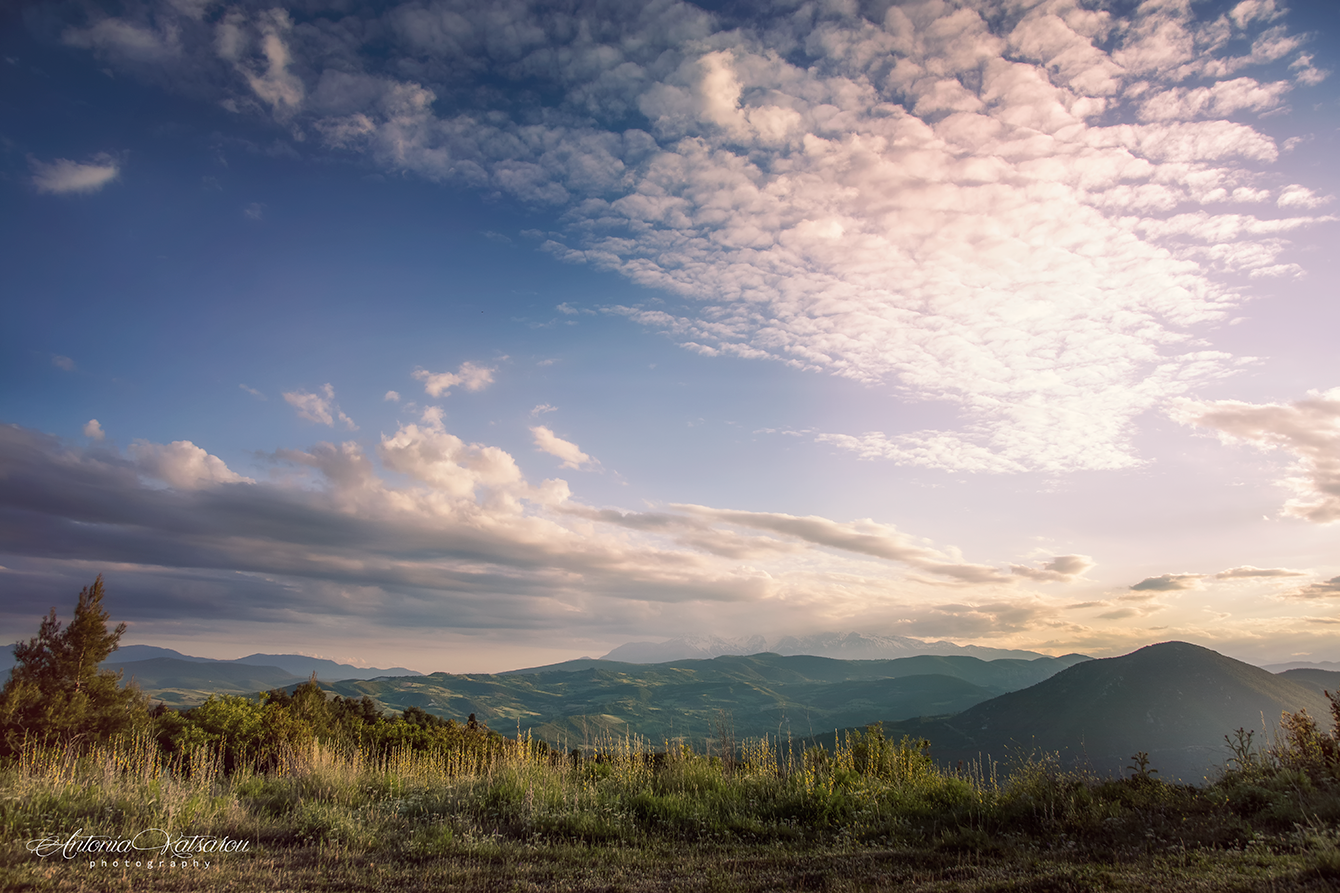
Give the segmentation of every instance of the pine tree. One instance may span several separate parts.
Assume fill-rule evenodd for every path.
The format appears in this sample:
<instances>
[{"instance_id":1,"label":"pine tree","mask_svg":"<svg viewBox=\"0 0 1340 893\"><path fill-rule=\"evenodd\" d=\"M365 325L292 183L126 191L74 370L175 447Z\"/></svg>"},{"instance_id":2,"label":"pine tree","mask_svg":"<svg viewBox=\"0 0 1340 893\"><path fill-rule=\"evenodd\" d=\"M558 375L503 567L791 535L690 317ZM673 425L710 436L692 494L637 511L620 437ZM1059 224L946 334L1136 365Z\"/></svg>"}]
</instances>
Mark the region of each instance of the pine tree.
<instances>
[{"instance_id":1,"label":"pine tree","mask_svg":"<svg viewBox=\"0 0 1340 893\"><path fill-rule=\"evenodd\" d=\"M14 754L25 740L70 740L80 738L100 739L131 729L147 717L147 700L137 688L121 685L121 673L99 669L99 664L115 650L126 627L123 623L108 631L109 615L102 605L105 592L101 574L92 585L81 590L72 621L63 630L54 607L42 621L37 636L14 647L16 664L0 695L0 750Z\"/></svg>"}]
</instances>

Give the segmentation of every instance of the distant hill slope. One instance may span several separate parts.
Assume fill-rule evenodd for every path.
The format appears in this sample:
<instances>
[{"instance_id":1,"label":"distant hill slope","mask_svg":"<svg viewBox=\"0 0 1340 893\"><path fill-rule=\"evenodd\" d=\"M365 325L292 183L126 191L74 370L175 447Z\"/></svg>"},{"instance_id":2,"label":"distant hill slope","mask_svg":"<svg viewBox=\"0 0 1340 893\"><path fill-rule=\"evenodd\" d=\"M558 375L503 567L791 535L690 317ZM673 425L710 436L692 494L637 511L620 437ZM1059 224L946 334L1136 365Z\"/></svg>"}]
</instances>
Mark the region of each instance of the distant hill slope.
<instances>
[{"instance_id":1,"label":"distant hill slope","mask_svg":"<svg viewBox=\"0 0 1340 893\"><path fill-rule=\"evenodd\" d=\"M135 662L157 658L168 658L182 661L200 663L210 663L221 662L216 659L198 657L187 655L172 649L140 644L119 646L105 663L126 663Z\"/></svg>"},{"instance_id":2,"label":"distant hill slope","mask_svg":"<svg viewBox=\"0 0 1340 893\"><path fill-rule=\"evenodd\" d=\"M1328 691L1334 694L1340 694L1340 671L1311 668L1297 668L1278 673L1280 677L1320 692Z\"/></svg>"},{"instance_id":3,"label":"distant hill slope","mask_svg":"<svg viewBox=\"0 0 1340 893\"><path fill-rule=\"evenodd\" d=\"M459 718L474 713L492 728L529 730L552 741L585 742L604 732L638 734L654 740L683 736L697 739L714 736L719 720L731 723L737 736L804 735L869 721L958 712L1001 693L1028 686L1086 658L1080 655L1044 659L985 661L971 657L921 656L884 661L851 661L809 656L784 656L767 653L647 665L588 659L503 674L481 675L433 674L422 678L335 682L326 687L345 696L369 696L385 707L400 710L413 705L445 717Z\"/></svg>"},{"instance_id":4,"label":"distant hill slope","mask_svg":"<svg viewBox=\"0 0 1340 893\"><path fill-rule=\"evenodd\" d=\"M1280 674L1290 669L1308 668L1332 671L1340 671L1340 662L1332 661L1305 661L1263 665L1263 668L1273 673Z\"/></svg>"},{"instance_id":5,"label":"distant hill slope","mask_svg":"<svg viewBox=\"0 0 1340 893\"><path fill-rule=\"evenodd\" d=\"M235 659L232 663L256 666L273 666L302 677L309 677L314 671L322 679L336 680L349 679L369 679L383 677L419 676L424 674L403 667L381 668L362 668L335 662L330 660L292 654L266 654L258 653Z\"/></svg>"},{"instance_id":6,"label":"distant hill slope","mask_svg":"<svg viewBox=\"0 0 1340 893\"><path fill-rule=\"evenodd\" d=\"M663 663L685 659L708 659L732 655L742 656L768 652L789 656L803 655L820 656L848 660L884 660L922 654L972 656L988 660L1007 658L1033 659L1046 656L1035 652L960 645L943 641L929 642L908 637L868 635L853 632L849 633L821 633L798 637L786 636L769 645L762 636L726 638L711 635L681 637L658 642L645 641L625 643L599 659L629 663Z\"/></svg>"},{"instance_id":7,"label":"distant hill slope","mask_svg":"<svg viewBox=\"0 0 1340 893\"><path fill-rule=\"evenodd\" d=\"M498 675L528 675L585 670L609 671L635 675L655 673L657 668L719 670L775 681L838 681L896 678L913 675L940 674L952 676L986 686L1012 690L1033 684L1077 663L1093 659L1085 655L1073 654L1029 660L1016 658L988 660L962 655L924 655L884 660L855 660L806 655L788 656L765 652L751 655L728 655L710 659L685 659L652 665L585 658L539 667L507 671Z\"/></svg>"},{"instance_id":8,"label":"distant hill slope","mask_svg":"<svg viewBox=\"0 0 1340 893\"><path fill-rule=\"evenodd\" d=\"M1198 782L1227 756L1223 737L1240 727L1256 731L1259 742L1263 725L1275 728L1282 712L1305 708L1321 720L1329 716L1329 703L1314 689L1191 643L1172 642L1152 645L1125 656L1079 663L1031 687L991 699L952 717L893 724L889 732L919 734L931 740L933 753L943 761L972 760L983 754L1001 762L1011 754L1035 750L1059 753L1066 765L1087 765L1101 773L1120 773L1137 751L1147 751L1161 778Z\"/></svg>"},{"instance_id":9,"label":"distant hill slope","mask_svg":"<svg viewBox=\"0 0 1340 893\"><path fill-rule=\"evenodd\" d=\"M134 676L138 685L153 699L174 707L192 706L202 702L211 694L254 694L259 691L290 685L308 678L314 671L322 681L418 676L422 674L404 667L382 668L361 668L324 659L292 654L255 654L234 660L219 660L186 655L172 649L140 644L119 646L101 666L111 669L126 668L126 679ZM0 648L0 684L14 664L12 647Z\"/></svg>"},{"instance_id":10,"label":"distant hill slope","mask_svg":"<svg viewBox=\"0 0 1340 893\"><path fill-rule=\"evenodd\" d=\"M262 667L226 662L200 662L166 658L147 659L116 664L109 662L103 666L122 670L125 682L132 680L155 702L161 702L170 707L188 707L201 703L212 694L252 695L275 688L281 688L301 682L302 678L276 667Z\"/></svg>"}]
</instances>

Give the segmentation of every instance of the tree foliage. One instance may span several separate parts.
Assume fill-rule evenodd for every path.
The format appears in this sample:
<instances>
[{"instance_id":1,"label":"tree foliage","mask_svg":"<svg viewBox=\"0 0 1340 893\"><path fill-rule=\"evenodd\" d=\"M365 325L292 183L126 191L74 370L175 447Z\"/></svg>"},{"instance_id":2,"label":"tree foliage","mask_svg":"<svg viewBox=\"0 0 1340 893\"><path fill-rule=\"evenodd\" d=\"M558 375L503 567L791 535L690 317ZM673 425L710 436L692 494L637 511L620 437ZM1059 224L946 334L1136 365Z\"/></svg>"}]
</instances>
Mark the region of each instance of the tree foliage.
<instances>
[{"instance_id":1,"label":"tree foliage","mask_svg":"<svg viewBox=\"0 0 1340 893\"><path fill-rule=\"evenodd\" d=\"M147 721L147 703L142 693L132 686L121 686L121 673L99 669L99 664L115 650L125 629L125 623L108 630L109 615L102 604L106 592L101 575L80 592L71 622L63 628L54 607L41 622L37 636L14 647L16 664L0 695L0 751L15 753L25 739L105 738L133 728Z\"/></svg>"}]
</instances>

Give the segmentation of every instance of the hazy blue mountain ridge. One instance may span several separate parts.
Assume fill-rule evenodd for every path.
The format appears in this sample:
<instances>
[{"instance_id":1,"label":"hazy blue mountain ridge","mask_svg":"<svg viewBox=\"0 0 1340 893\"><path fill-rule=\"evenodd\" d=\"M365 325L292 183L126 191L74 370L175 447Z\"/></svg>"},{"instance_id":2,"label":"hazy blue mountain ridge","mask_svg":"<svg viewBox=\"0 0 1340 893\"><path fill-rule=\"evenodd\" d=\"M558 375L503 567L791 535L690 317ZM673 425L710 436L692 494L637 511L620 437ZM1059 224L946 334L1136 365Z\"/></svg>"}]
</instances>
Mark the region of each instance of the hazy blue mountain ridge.
<instances>
[{"instance_id":1,"label":"hazy blue mountain ridge","mask_svg":"<svg viewBox=\"0 0 1340 893\"><path fill-rule=\"evenodd\" d=\"M771 652L786 656L807 655L853 660L864 659L891 659L921 654L960 655L979 657L988 660L1003 658L1033 659L1046 656L1036 652L993 648L972 645L962 646L943 641L929 642L909 637L872 635L851 632L847 633L821 633L802 636L785 636L770 645L762 636L726 638L711 635L680 637L658 642L643 641L624 643L599 659L631 663L661 663L685 659L709 659L722 656Z\"/></svg>"},{"instance_id":2,"label":"hazy blue mountain ridge","mask_svg":"<svg viewBox=\"0 0 1340 893\"><path fill-rule=\"evenodd\" d=\"M1282 678L1322 693L1329 691L1334 694L1340 694L1340 670L1329 670L1306 667L1286 670L1278 674Z\"/></svg>"},{"instance_id":3,"label":"hazy blue mountain ridge","mask_svg":"<svg viewBox=\"0 0 1340 893\"><path fill-rule=\"evenodd\" d=\"M362 668L304 655L286 654L275 655L255 654L233 660L220 660L186 655L172 649L140 644L119 646L101 665L105 669L124 670L123 679L132 680L153 699L172 707L188 707L202 702L211 694L253 695L259 691L285 687L303 681L315 671L322 680L365 679L387 676L410 676L423 675L406 668ZM0 672L6 677L15 662L12 647L0 648Z\"/></svg>"},{"instance_id":4,"label":"hazy blue mountain ridge","mask_svg":"<svg viewBox=\"0 0 1340 893\"><path fill-rule=\"evenodd\" d=\"M180 708L198 705L212 694L250 695L276 688L283 688L301 683L305 678L287 672L280 668L257 666L227 662L198 662L167 658L152 658L118 664L105 662L104 667L122 670L125 682L134 681L155 703L161 702L170 707Z\"/></svg>"}]
</instances>

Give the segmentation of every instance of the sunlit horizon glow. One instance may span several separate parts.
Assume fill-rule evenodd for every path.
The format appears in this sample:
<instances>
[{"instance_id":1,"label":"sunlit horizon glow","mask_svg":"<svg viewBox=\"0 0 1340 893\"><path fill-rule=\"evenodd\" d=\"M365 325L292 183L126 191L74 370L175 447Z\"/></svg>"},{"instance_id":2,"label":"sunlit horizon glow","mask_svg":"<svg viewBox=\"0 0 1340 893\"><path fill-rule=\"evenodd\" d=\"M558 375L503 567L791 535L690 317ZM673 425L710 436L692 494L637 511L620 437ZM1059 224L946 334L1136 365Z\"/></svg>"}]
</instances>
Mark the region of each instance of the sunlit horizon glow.
<instances>
[{"instance_id":1,"label":"sunlit horizon glow","mask_svg":"<svg viewBox=\"0 0 1340 893\"><path fill-rule=\"evenodd\" d=\"M941 0L756 4L465 2L259 4L161 0L90 12L44 3L5 14L4 251L7 314L0 409L0 634L15 640L101 572L132 640L216 658L282 650L420 670L488 671L601 654L628 640L854 631L1101 657L1180 638L1259 663L1340 659L1340 376L1334 362L1339 109L1340 17L1328 3L1053 0Z\"/></svg>"}]
</instances>

